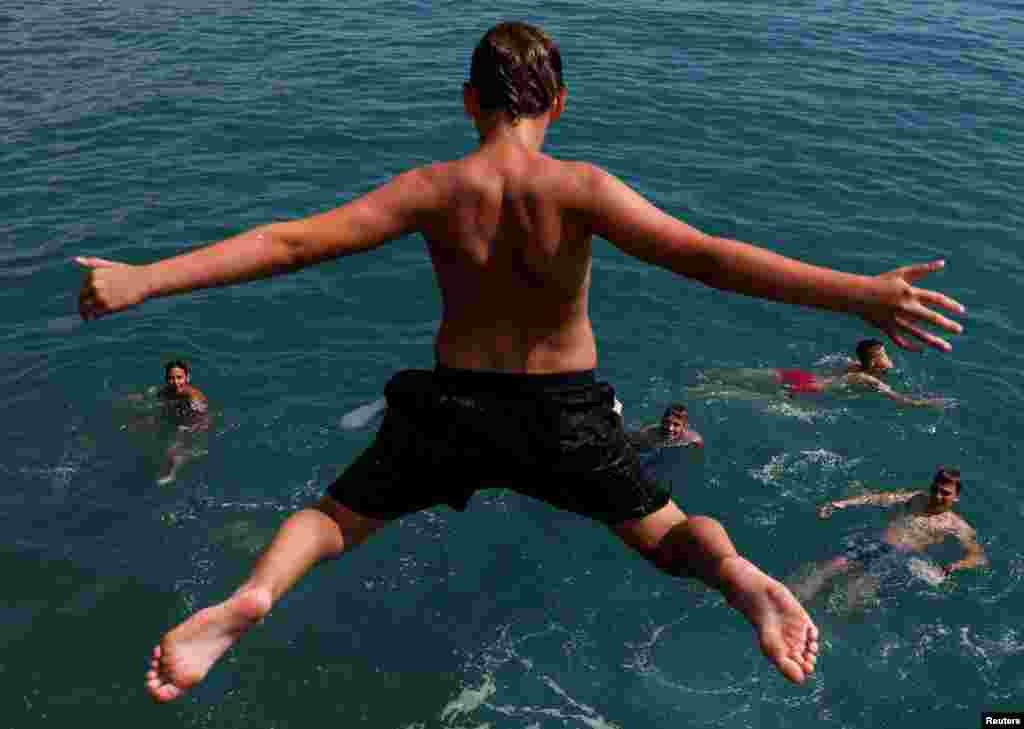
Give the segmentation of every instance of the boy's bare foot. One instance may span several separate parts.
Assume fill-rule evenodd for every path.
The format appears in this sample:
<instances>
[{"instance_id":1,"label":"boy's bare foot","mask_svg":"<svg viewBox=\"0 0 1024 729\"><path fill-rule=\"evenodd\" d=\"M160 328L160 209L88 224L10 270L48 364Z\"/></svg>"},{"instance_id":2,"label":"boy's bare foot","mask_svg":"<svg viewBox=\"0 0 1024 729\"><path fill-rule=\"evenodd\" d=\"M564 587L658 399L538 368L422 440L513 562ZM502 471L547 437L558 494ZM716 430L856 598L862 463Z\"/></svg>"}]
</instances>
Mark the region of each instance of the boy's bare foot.
<instances>
[{"instance_id":1,"label":"boy's bare foot","mask_svg":"<svg viewBox=\"0 0 1024 729\"><path fill-rule=\"evenodd\" d=\"M262 619L269 611L272 600L270 592L259 588L237 593L220 604L203 609L166 634L159 645L154 648L151 669L147 674L146 689L157 702L172 701L203 680L210 669L250 626Z\"/></svg>"},{"instance_id":2,"label":"boy's bare foot","mask_svg":"<svg viewBox=\"0 0 1024 729\"><path fill-rule=\"evenodd\" d=\"M786 678L800 684L814 671L818 650L818 630L807 613L788 588L764 573L754 565L742 557L733 557L725 560L721 567L720 575L726 587L723 591L732 605L744 614L758 632L761 650Z\"/></svg>"}]
</instances>

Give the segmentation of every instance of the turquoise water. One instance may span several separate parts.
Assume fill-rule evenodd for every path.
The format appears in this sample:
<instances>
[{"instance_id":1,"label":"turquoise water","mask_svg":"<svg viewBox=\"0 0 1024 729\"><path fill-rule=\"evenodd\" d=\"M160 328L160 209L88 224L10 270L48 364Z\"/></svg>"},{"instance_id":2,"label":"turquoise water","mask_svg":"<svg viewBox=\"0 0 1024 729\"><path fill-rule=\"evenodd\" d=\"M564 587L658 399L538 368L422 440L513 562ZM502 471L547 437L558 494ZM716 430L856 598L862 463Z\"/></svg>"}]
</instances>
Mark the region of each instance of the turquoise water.
<instances>
[{"instance_id":1,"label":"turquoise water","mask_svg":"<svg viewBox=\"0 0 1024 729\"><path fill-rule=\"evenodd\" d=\"M1024 177L1024 25L1014 2L853 3L569 2L505 5L500 13L460 3L93 2L6 3L0 11L0 247L3 427L0 561L8 586L0 608L0 706L10 727L61 726L93 721L160 727L306 727L332 719L366 727L972 727L983 710L1024 710L1022 502L1017 487L1016 443L1024 433L1024 319L1014 302L1022 280L1020 182ZM854 610L829 597L810 606L824 636L818 674L802 688L785 684L759 655L750 630L714 593L657 574L592 524L500 490L483 492L463 515L443 510L415 515L303 583L186 699L175 706L153 707L141 689L148 650L167 627L232 590L285 514L310 501L371 440L372 430L341 430L341 415L377 397L395 368L430 365L440 305L422 243L413 239L290 277L160 302L85 326L74 315L80 275L68 259L83 253L142 263L259 223L330 208L411 165L463 154L476 143L459 100L472 47L486 28L504 17L537 21L560 40L571 94L568 112L549 137L549 152L601 163L673 213L709 232L750 240L814 262L867 274L943 256L949 267L926 282L966 303L965 331L949 355L898 353L895 387L953 396L959 406L945 411L898 410L881 397L793 399L698 394L692 389L705 369L833 364L869 331L857 320L719 294L629 259L598 242L591 304L604 376L615 384L630 426L651 422L668 400L684 399L708 445L703 455L666 451L656 460L686 510L720 517L742 550L780 578L839 551L843 538L883 523L879 512L850 510L820 523L815 506L861 489L924 485L938 464L959 464L966 479L961 508L993 562L937 588L911 581ZM130 414L123 397L160 381L164 359L192 359L195 381L213 400L217 427L171 487L154 484L164 452L159 434L119 430ZM957 550L946 544L935 556L949 562Z\"/></svg>"}]
</instances>

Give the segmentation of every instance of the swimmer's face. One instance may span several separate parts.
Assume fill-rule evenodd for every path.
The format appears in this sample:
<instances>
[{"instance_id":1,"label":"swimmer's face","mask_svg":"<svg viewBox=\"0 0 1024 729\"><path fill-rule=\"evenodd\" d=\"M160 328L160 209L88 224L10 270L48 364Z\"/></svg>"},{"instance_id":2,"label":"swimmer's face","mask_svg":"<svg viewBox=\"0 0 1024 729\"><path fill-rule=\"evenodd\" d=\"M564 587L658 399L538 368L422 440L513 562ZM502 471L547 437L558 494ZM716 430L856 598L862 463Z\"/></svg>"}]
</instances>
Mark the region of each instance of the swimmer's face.
<instances>
[{"instance_id":1,"label":"swimmer's face","mask_svg":"<svg viewBox=\"0 0 1024 729\"><path fill-rule=\"evenodd\" d=\"M951 509L959 499L957 484L954 480L938 480L932 484L931 495L932 503L936 506L946 509Z\"/></svg>"},{"instance_id":2,"label":"swimmer's face","mask_svg":"<svg viewBox=\"0 0 1024 729\"><path fill-rule=\"evenodd\" d=\"M188 375L181 367L173 367L168 370L166 377L167 385L177 393L182 393L188 383Z\"/></svg>"},{"instance_id":3,"label":"swimmer's face","mask_svg":"<svg viewBox=\"0 0 1024 729\"><path fill-rule=\"evenodd\" d=\"M870 354L869 359L868 368L875 371L888 371L893 369L894 365L887 352L884 347L876 347Z\"/></svg>"},{"instance_id":4,"label":"swimmer's face","mask_svg":"<svg viewBox=\"0 0 1024 729\"><path fill-rule=\"evenodd\" d=\"M662 432L667 436L671 438L677 438L682 436L688 429L688 414L676 412L665 414L661 424Z\"/></svg>"}]
</instances>

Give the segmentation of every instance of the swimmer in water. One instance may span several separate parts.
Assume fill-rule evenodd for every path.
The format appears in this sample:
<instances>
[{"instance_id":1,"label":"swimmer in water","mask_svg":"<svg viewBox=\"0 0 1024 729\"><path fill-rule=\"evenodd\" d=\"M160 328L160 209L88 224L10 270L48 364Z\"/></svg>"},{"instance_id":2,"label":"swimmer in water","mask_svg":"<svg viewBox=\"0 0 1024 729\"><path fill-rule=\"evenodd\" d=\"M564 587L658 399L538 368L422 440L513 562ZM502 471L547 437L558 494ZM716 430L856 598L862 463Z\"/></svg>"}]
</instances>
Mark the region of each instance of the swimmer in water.
<instances>
[{"instance_id":1,"label":"swimmer in water","mask_svg":"<svg viewBox=\"0 0 1024 729\"><path fill-rule=\"evenodd\" d=\"M704 444L702 436L695 430L691 428L687 406L681 403L674 403L666 409L660 422L656 424L650 425L630 434L630 439L635 447L641 450L647 450L663 447L688 447L703 448Z\"/></svg>"},{"instance_id":2,"label":"swimmer in water","mask_svg":"<svg viewBox=\"0 0 1024 729\"><path fill-rule=\"evenodd\" d=\"M856 348L857 359L850 362L841 374L825 375L802 369L767 369L711 370L703 374L708 384L692 388L695 395L705 390L716 393L715 384L730 384L738 387L781 386L786 395L817 394L845 386L852 386L876 391L902 405L914 407L926 407L943 408L954 402L946 398L917 398L897 392L883 380L894 365L883 343L874 339L867 339L859 342Z\"/></svg>"},{"instance_id":3,"label":"swimmer in water","mask_svg":"<svg viewBox=\"0 0 1024 729\"><path fill-rule=\"evenodd\" d=\"M191 371L188 363L182 360L174 360L165 365L165 386L158 392L158 397L165 402L167 415L179 417L183 422L190 425L205 418L208 414L208 399L205 394L191 383Z\"/></svg>"},{"instance_id":4,"label":"swimmer in water","mask_svg":"<svg viewBox=\"0 0 1024 729\"><path fill-rule=\"evenodd\" d=\"M892 510L887 528L877 537L859 540L844 552L813 571L793 592L807 602L838 576L853 572L862 573L875 562L884 559L924 554L928 548L952 537L960 542L964 551L964 557L941 567L928 581L938 583L954 572L988 565L988 558L977 540L976 531L953 508L959 500L962 487L960 470L951 468L939 468L928 490L880 492L829 502L819 507L818 514L821 519L831 518L835 511L854 506L869 505L886 507ZM859 589L850 593L860 593Z\"/></svg>"},{"instance_id":5,"label":"swimmer in water","mask_svg":"<svg viewBox=\"0 0 1024 729\"><path fill-rule=\"evenodd\" d=\"M165 485L174 481L181 466L187 462L193 452L192 435L208 430L210 424L208 399L205 394L191 383L191 367L183 360L175 360L165 364L165 384L155 394L162 404L163 418L175 426L175 433L167 449L166 467L157 480L158 484ZM155 416L147 415L120 427L124 430L136 430L140 426L153 427L159 424ZM135 395L130 399L143 399L144 395Z\"/></svg>"},{"instance_id":6,"label":"swimmer in water","mask_svg":"<svg viewBox=\"0 0 1024 729\"><path fill-rule=\"evenodd\" d=\"M600 237L637 259L722 290L857 316L884 331L902 347L952 349L931 327L959 334L962 326L937 311L964 312L958 301L916 284L945 265L942 261L906 266L874 276L851 274L797 261L764 248L703 233L652 204L632 188L596 165L556 159L542 152L548 127L564 114L567 97L558 45L539 28L513 21L490 28L474 50L462 104L479 137L479 148L462 158L414 168L338 208L300 220L274 222L165 260L139 266L90 257L75 259L87 270L78 299L81 317L92 320L166 296L291 273L333 259L374 250L390 241L421 234L440 290L442 314L434 345L435 368L398 372L386 386L387 411L373 444L330 486L319 502L288 517L239 589L221 603L202 609L165 634L154 651L145 686L156 701L172 701L203 680L218 660L312 568L340 557L406 515L445 504L463 511L476 490L503 484L558 508L589 516L668 575L698 579L719 593L753 626L760 650L787 679L801 683L814 671L819 647L817 626L789 590L740 554L717 519L685 514L671 497L670 485L649 475L613 409L615 388L597 378L598 350L589 313L593 239Z\"/></svg>"},{"instance_id":7,"label":"swimmer in water","mask_svg":"<svg viewBox=\"0 0 1024 729\"><path fill-rule=\"evenodd\" d=\"M165 485L174 481L181 466L188 462L194 450L192 436L197 433L208 430L210 424L208 399L203 392L191 384L191 370L187 362L176 359L165 366L165 386L159 391L159 397L164 403L165 416L175 421L177 426L175 436L168 448L166 469L157 480L158 484Z\"/></svg>"}]
</instances>

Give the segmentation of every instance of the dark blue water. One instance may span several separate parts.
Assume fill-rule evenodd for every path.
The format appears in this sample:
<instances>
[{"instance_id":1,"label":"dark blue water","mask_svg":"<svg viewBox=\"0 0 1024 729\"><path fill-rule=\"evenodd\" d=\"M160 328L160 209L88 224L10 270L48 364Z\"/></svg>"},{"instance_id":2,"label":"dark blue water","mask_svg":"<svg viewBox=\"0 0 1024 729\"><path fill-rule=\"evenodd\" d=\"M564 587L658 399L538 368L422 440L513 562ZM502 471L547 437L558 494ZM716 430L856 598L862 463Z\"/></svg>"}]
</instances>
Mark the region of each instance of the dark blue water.
<instances>
[{"instance_id":1,"label":"dark blue water","mask_svg":"<svg viewBox=\"0 0 1024 729\"><path fill-rule=\"evenodd\" d=\"M1024 177L1024 25L1015 2L859 3L563 2L487 9L462 3L168 2L7 2L0 13L0 326L3 398L0 566L8 584L0 605L0 704L7 727L66 726L83 722L156 727L306 727L325 722L381 727L973 726L983 710L1024 710L1021 517L1016 445L1023 435L1020 182ZM601 163L669 211L706 231L756 242L813 262L865 274L942 256L949 268L926 281L969 307L951 355L898 353L895 388L956 397L957 408L903 411L876 397L787 399L694 391L706 369L834 364L871 331L859 320L723 295L630 260L605 243L597 244L591 311L601 344L601 374L615 384L631 427L655 420L668 400L685 400L708 445L704 454L667 452L657 461L684 509L721 518L743 551L782 579L840 550L844 538L884 523L876 510L849 511L819 522L815 506L866 489L924 486L938 464L958 465L965 473L961 509L992 561L937 587L915 581L884 588L869 605L849 608L837 593L810 606L824 636L819 672L805 687L788 686L761 658L748 628L715 593L656 574L594 524L503 491L483 492L464 515L440 510L405 519L351 556L314 573L186 699L176 706L152 707L142 689L147 652L167 627L232 591L286 513L312 501L373 436L337 427L342 414L377 397L395 368L430 365L440 305L422 241L411 239L291 277L156 302L117 317L81 326L74 315L80 274L68 259L84 253L144 263L264 222L325 210L416 164L464 154L476 143L459 98L472 47L490 24L507 17L541 23L563 46L570 109L548 137L550 153ZM186 356L214 405L216 425L172 486L157 486L165 436L119 429L133 414L124 397L160 381L164 360ZM959 556L951 543L934 555L942 562Z\"/></svg>"}]
</instances>

